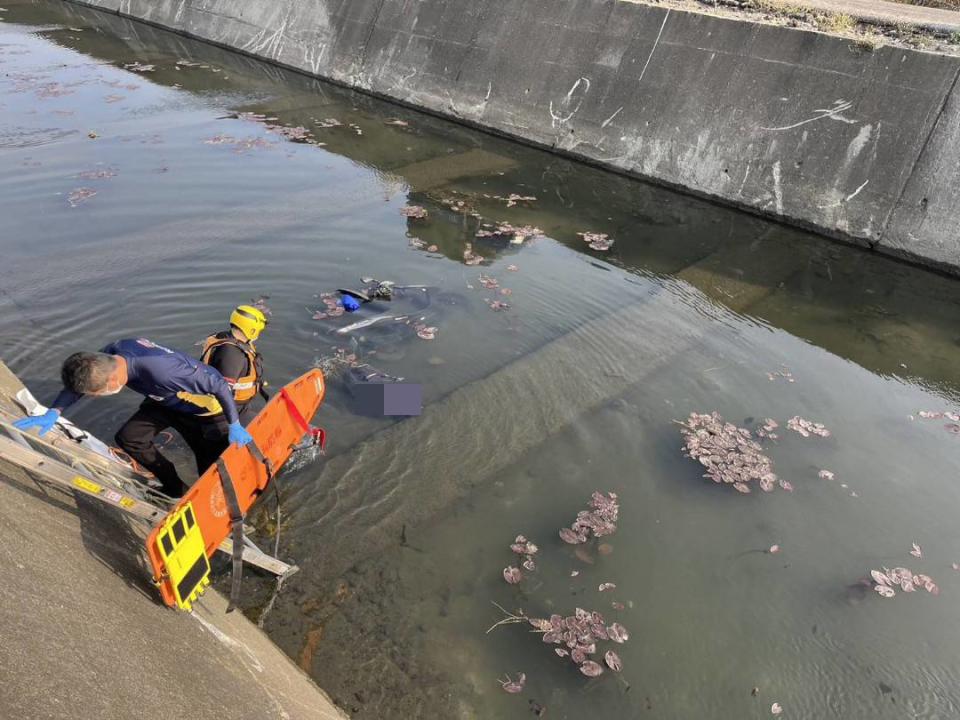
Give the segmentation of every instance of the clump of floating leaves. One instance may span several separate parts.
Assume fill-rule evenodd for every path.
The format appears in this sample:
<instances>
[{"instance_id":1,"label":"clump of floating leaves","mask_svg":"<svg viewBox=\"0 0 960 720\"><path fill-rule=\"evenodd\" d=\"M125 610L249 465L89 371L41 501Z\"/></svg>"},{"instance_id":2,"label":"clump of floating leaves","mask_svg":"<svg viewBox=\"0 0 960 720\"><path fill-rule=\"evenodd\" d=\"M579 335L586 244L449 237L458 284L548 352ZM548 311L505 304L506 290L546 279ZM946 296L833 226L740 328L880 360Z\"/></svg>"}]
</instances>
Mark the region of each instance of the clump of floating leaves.
<instances>
[{"instance_id":1,"label":"clump of floating leaves","mask_svg":"<svg viewBox=\"0 0 960 720\"><path fill-rule=\"evenodd\" d=\"M619 623L606 624L602 615L598 612L575 608L575 614L565 617L555 613L548 618L527 618L527 622L536 630L542 633L542 642L555 645L554 652L558 657L568 658L577 665L581 673L589 677L596 677L604 672L603 666L592 658L598 651L598 643L608 641L619 644L625 643L629 638L629 633L625 627ZM608 668L616 672L621 672L622 663L617 653L611 649L604 652L603 659Z\"/></svg>"},{"instance_id":2,"label":"clump of floating leaves","mask_svg":"<svg viewBox=\"0 0 960 720\"><path fill-rule=\"evenodd\" d=\"M506 202L506 207L513 207L519 202L529 203L537 200L536 196L524 196L514 193L509 194L508 196L492 195L484 193L483 197L502 201Z\"/></svg>"},{"instance_id":3,"label":"clump of floating leaves","mask_svg":"<svg viewBox=\"0 0 960 720\"><path fill-rule=\"evenodd\" d=\"M509 223L502 222L495 225L489 223L485 223L476 231L475 236L479 238L509 238L511 244L520 244L534 237L538 237L543 236L543 231L536 227L527 225L523 226L515 226Z\"/></svg>"},{"instance_id":4,"label":"clump of floating leaves","mask_svg":"<svg viewBox=\"0 0 960 720\"><path fill-rule=\"evenodd\" d=\"M599 251L608 251L615 242L606 234L589 232L584 232L582 233L578 233L589 246L591 249Z\"/></svg>"},{"instance_id":5,"label":"clump of floating leaves","mask_svg":"<svg viewBox=\"0 0 960 720\"><path fill-rule=\"evenodd\" d=\"M471 244L467 243L463 254L464 264L472 266L478 265L483 262L484 258L479 255L474 253Z\"/></svg>"},{"instance_id":6,"label":"clump of floating leaves","mask_svg":"<svg viewBox=\"0 0 960 720\"><path fill-rule=\"evenodd\" d=\"M454 212L479 218L480 214L475 210L469 199L461 199L453 197L442 197L440 202Z\"/></svg>"},{"instance_id":7,"label":"clump of floating leaves","mask_svg":"<svg viewBox=\"0 0 960 720\"><path fill-rule=\"evenodd\" d=\"M400 209L400 213L405 217L412 219L426 219L428 216L428 211L421 206L415 205L409 205L411 206L406 206Z\"/></svg>"},{"instance_id":8,"label":"clump of floating leaves","mask_svg":"<svg viewBox=\"0 0 960 720\"><path fill-rule=\"evenodd\" d=\"M315 320L323 320L329 318L342 316L345 311L341 302L335 297L333 293L322 293L319 298L325 306L325 310L314 311L312 317Z\"/></svg>"},{"instance_id":9,"label":"clump of floating leaves","mask_svg":"<svg viewBox=\"0 0 960 720\"><path fill-rule=\"evenodd\" d=\"M204 143L210 145L232 145L235 153L240 154L256 149L264 149L272 147L275 144L260 137L237 138L229 135L219 134L205 140Z\"/></svg>"},{"instance_id":10,"label":"clump of floating leaves","mask_svg":"<svg viewBox=\"0 0 960 720\"><path fill-rule=\"evenodd\" d=\"M97 191L87 187L82 187L71 191L68 197L68 201L71 207L76 207L83 202L97 195Z\"/></svg>"},{"instance_id":11,"label":"clump of floating leaves","mask_svg":"<svg viewBox=\"0 0 960 720\"><path fill-rule=\"evenodd\" d=\"M413 326L418 337L424 340L434 340L439 329L434 326L428 326L424 323L418 322Z\"/></svg>"},{"instance_id":12,"label":"clump of floating leaves","mask_svg":"<svg viewBox=\"0 0 960 720\"><path fill-rule=\"evenodd\" d=\"M124 63L124 68L133 72L137 72L141 73L148 72L152 72L155 70L155 66L151 64L142 64L139 62L134 62L125 64Z\"/></svg>"},{"instance_id":13,"label":"clump of floating leaves","mask_svg":"<svg viewBox=\"0 0 960 720\"><path fill-rule=\"evenodd\" d=\"M251 305L264 313L265 316L270 317L272 316L272 312L268 306L266 301L270 299L270 295L260 295L256 298L251 298Z\"/></svg>"},{"instance_id":14,"label":"clump of floating leaves","mask_svg":"<svg viewBox=\"0 0 960 720\"><path fill-rule=\"evenodd\" d=\"M488 633L500 625L506 624L527 623L542 635L541 639L544 643L557 646L553 649L557 657L568 658L577 666L581 673L589 677L597 677L605 671L603 665L593 658L600 650L597 646L603 642L622 644L629 640L629 633L626 627L617 622L607 625L604 618L599 612L576 608L574 614L565 617L556 613L547 618L530 618L520 611L516 614L509 613L500 606L494 603L506 616L487 631ZM622 672L622 660L614 649L607 649L602 656L603 662L613 672ZM502 683L506 692L519 692L522 687L517 689L508 689L506 683Z\"/></svg>"},{"instance_id":15,"label":"clump of floating leaves","mask_svg":"<svg viewBox=\"0 0 960 720\"><path fill-rule=\"evenodd\" d=\"M796 432L805 437L812 435L826 438L831 436L831 432L822 424L809 421L797 416L795 416L787 422L787 428Z\"/></svg>"},{"instance_id":16,"label":"clump of floating leaves","mask_svg":"<svg viewBox=\"0 0 960 720\"><path fill-rule=\"evenodd\" d=\"M516 694L522 692L526 681L526 675L523 673L519 673L516 680L512 680L509 675L505 675L506 679L500 681L502 687L505 692L512 694Z\"/></svg>"},{"instance_id":17,"label":"clump of floating leaves","mask_svg":"<svg viewBox=\"0 0 960 720\"><path fill-rule=\"evenodd\" d=\"M522 609L513 614L494 602L495 606L504 613L504 617L487 630L488 633L503 624L528 624L541 634L543 643L554 646L553 651L559 658L569 658L584 676L596 677L604 673L606 668L618 673L622 670L622 662L617 652L608 646L605 652L598 645L607 642L617 644L625 643L629 638L629 631L619 623L608 624L599 612L576 607L572 615L553 614L544 618L530 617ZM576 544L586 542L589 536L599 537L614 533L619 512L617 495L611 492L605 493L595 491L590 499L589 510L580 511L572 527L561 529L561 536L566 542ZM510 547L512 552L523 559L520 566L530 573L536 569L535 557L540 549L523 535L518 535ZM514 586L523 580L524 574L520 567L512 565L503 569L503 578ZM500 682L507 693L521 692L525 676L521 674L517 683L508 678ZM609 581L598 585L598 592L614 590L617 586ZM614 607L624 608L622 604L614 603ZM577 576L579 572L573 571L571 577Z\"/></svg>"},{"instance_id":18,"label":"clump of floating leaves","mask_svg":"<svg viewBox=\"0 0 960 720\"><path fill-rule=\"evenodd\" d=\"M939 595L939 587L929 576L913 572L907 568L899 567L894 569L870 570L874 585L873 589L882 597L887 598L895 597L897 588L905 593L914 592L919 589L923 589L934 595Z\"/></svg>"},{"instance_id":19,"label":"clump of floating leaves","mask_svg":"<svg viewBox=\"0 0 960 720\"><path fill-rule=\"evenodd\" d=\"M600 537L612 534L616 531L616 523L618 518L619 506L617 496L613 491L605 494L595 490L588 505L591 509L580 511L571 527L563 527L559 532L561 539L568 544L581 544L587 541L591 536Z\"/></svg>"},{"instance_id":20,"label":"clump of floating leaves","mask_svg":"<svg viewBox=\"0 0 960 720\"><path fill-rule=\"evenodd\" d=\"M306 142L312 139L310 132L307 128L300 126L291 127L280 125L272 125L267 125L267 129L271 132L278 134L289 140L297 142Z\"/></svg>"},{"instance_id":21,"label":"clump of floating leaves","mask_svg":"<svg viewBox=\"0 0 960 720\"><path fill-rule=\"evenodd\" d=\"M533 572L536 568L534 557L539 551L538 546L531 542L523 535L518 535L510 547L513 553L523 558L521 567L529 572ZM518 584L524 577L520 568L511 565L503 569L503 577L510 584Z\"/></svg>"},{"instance_id":22,"label":"clump of floating leaves","mask_svg":"<svg viewBox=\"0 0 960 720\"><path fill-rule=\"evenodd\" d=\"M758 437L771 440L777 440L779 437L775 431L779 428L779 424L774 419L767 418L759 429L755 430Z\"/></svg>"},{"instance_id":23,"label":"clump of floating leaves","mask_svg":"<svg viewBox=\"0 0 960 720\"><path fill-rule=\"evenodd\" d=\"M948 411L919 411L918 415L921 419L934 420L946 419L953 422L944 425L944 429L951 434L960 435L960 413ZM912 415L909 419L913 419Z\"/></svg>"},{"instance_id":24,"label":"clump of floating leaves","mask_svg":"<svg viewBox=\"0 0 960 720\"><path fill-rule=\"evenodd\" d=\"M112 168L102 168L104 169L99 169L84 171L77 174L78 179L79 178L91 180L98 179L109 179L117 175L117 171Z\"/></svg>"},{"instance_id":25,"label":"clump of floating leaves","mask_svg":"<svg viewBox=\"0 0 960 720\"><path fill-rule=\"evenodd\" d=\"M778 482L782 488L789 491L793 489L789 482L779 479L773 471L773 462L754 439L750 431L727 422L717 413L707 414L692 413L685 423L680 423L685 441L684 455L700 462L706 470L705 476L717 483L729 484L742 493L751 493L749 483L756 482L764 492L770 492ZM773 430L777 425L769 420L764 427Z\"/></svg>"}]
</instances>

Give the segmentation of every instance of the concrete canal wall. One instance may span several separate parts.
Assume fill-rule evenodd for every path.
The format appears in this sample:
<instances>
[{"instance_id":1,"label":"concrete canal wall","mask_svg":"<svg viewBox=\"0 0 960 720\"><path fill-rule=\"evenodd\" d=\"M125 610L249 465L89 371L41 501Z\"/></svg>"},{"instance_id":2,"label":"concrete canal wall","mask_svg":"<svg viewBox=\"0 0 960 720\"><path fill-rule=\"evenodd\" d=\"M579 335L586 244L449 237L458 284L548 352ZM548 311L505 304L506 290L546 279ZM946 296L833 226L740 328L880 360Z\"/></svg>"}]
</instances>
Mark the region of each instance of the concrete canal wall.
<instances>
[{"instance_id":1,"label":"concrete canal wall","mask_svg":"<svg viewBox=\"0 0 960 720\"><path fill-rule=\"evenodd\" d=\"M960 58L893 47L870 48L841 37L618 0L81 0L83 4L123 14L362 90L608 167L818 231L829 236L960 274L960 247L952 223L960 206L960 102L956 89Z\"/></svg>"}]
</instances>

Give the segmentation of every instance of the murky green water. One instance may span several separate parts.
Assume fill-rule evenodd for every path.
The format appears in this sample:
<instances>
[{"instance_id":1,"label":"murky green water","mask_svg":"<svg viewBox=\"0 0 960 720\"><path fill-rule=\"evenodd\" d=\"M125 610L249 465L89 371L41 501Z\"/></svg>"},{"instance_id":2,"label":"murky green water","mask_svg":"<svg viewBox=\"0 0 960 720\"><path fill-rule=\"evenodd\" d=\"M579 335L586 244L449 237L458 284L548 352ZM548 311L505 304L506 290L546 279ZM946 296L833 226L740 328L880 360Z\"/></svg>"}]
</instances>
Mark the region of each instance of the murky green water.
<instances>
[{"instance_id":1,"label":"murky green water","mask_svg":"<svg viewBox=\"0 0 960 720\"><path fill-rule=\"evenodd\" d=\"M436 302L411 311L440 329L432 342L373 327L361 334L364 358L384 371L424 385L423 417L396 423L354 415L344 386L334 379L319 421L330 431L330 452L324 462L287 475L281 555L301 563L265 623L266 630L344 707L360 718L523 718L542 704L549 718L760 718L777 702L789 718L956 718L960 713L958 592L960 439L917 411L957 409L960 384L960 284L705 203L577 165L145 27L59 2L0 2L0 343L3 358L43 397L55 392L58 364L68 352L139 334L185 349L221 325L231 305L267 294L274 318L261 346L276 385L351 343L330 331L337 322L311 319L322 292L357 284L361 275L432 286ZM767 452L796 491L743 496L703 480L697 465L683 456L676 420L714 409L738 424L797 415L827 424L832 438L804 438L785 430ZM594 609L629 628L621 673L588 680L520 624L486 630L503 616L492 603L535 616ZM618 492L622 519L603 554L594 543L575 550L557 537L596 489ZM854 583L884 564L931 574L942 590L883 599ZM138 403L127 395L79 406L75 418L107 438ZM537 573L515 587L500 577L518 532L541 546ZM475 238L480 221L536 225L544 236L518 245ZM263 114L282 127L307 127L311 142L295 142L241 112ZM272 585L247 575L250 612L255 618ZM617 241L609 253L590 251L577 232L606 232ZM496 677L523 672L529 679L521 695L504 694ZM428 221L407 221L399 212L408 203L428 208ZM478 267L462 262L467 242L486 260ZM509 295L481 287L480 274L496 278ZM923 560L909 556L913 541L924 546ZM155 68L145 73L123 68L135 61ZM506 206L510 193L538 198Z\"/></svg>"}]
</instances>

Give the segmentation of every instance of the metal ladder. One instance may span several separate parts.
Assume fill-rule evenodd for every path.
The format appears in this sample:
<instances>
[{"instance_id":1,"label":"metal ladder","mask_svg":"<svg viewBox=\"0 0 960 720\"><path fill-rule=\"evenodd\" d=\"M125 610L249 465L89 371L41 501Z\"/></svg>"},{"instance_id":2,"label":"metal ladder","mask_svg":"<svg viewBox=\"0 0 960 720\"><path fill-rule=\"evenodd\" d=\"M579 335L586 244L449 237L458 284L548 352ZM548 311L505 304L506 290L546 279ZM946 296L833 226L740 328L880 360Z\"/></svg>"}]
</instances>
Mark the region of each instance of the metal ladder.
<instances>
[{"instance_id":1,"label":"metal ladder","mask_svg":"<svg viewBox=\"0 0 960 720\"><path fill-rule=\"evenodd\" d=\"M0 360L0 460L19 469L43 490L44 482L68 492L77 492L96 499L151 527L167 515L177 501L151 488L137 472L118 461L109 459L80 445L56 427L42 438L19 430L10 423L23 413L15 399L16 393L24 387L17 377ZM284 579L298 571L298 567L284 562L260 550L244 533L243 561ZM217 548L222 552L232 555L234 543L228 537Z\"/></svg>"}]
</instances>

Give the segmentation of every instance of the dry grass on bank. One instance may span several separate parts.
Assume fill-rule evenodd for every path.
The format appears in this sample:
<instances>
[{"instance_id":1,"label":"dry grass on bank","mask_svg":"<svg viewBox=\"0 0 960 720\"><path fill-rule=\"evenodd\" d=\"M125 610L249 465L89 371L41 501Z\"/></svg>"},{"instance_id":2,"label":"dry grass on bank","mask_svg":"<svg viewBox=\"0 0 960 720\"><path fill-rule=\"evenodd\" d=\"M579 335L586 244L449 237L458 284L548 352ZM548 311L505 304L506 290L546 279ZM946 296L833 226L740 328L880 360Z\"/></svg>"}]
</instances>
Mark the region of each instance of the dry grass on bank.
<instances>
[{"instance_id":1,"label":"dry grass on bank","mask_svg":"<svg viewBox=\"0 0 960 720\"><path fill-rule=\"evenodd\" d=\"M940 9L960 11L960 0L891 0L894 2L911 5Z\"/></svg>"}]
</instances>

